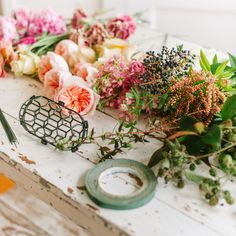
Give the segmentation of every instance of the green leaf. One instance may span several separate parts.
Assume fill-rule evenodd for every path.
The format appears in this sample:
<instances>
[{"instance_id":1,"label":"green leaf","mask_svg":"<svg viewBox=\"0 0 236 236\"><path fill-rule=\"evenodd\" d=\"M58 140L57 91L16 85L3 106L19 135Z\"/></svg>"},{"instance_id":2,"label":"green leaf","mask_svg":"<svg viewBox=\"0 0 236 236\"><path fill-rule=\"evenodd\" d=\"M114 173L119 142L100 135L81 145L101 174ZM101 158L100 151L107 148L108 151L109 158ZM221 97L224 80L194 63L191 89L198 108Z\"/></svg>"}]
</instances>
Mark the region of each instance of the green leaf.
<instances>
[{"instance_id":1,"label":"green leaf","mask_svg":"<svg viewBox=\"0 0 236 236\"><path fill-rule=\"evenodd\" d=\"M221 113L222 121L226 121L226 120L231 118L235 115L236 111L236 95L232 95L234 96L229 97L224 104L222 108Z\"/></svg>"},{"instance_id":2,"label":"green leaf","mask_svg":"<svg viewBox=\"0 0 236 236\"><path fill-rule=\"evenodd\" d=\"M168 94L166 93L164 94L160 97L158 105L158 109L161 109L165 103L168 97Z\"/></svg>"},{"instance_id":3,"label":"green leaf","mask_svg":"<svg viewBox=\"0 0 236 236\"><path fill-rule=\"evenodd\" d=\"M156 165L162 160L164 159L162 155L162 153L165 149L167 147L163 147L159 149L154 152L151 157L147 166L150 168L151 168Z\"/></svg>"},{"instance_id":4,"label":"green leaf","mask_svg":"<svg viewBox=\"0 0 236 236\"><path fill-rule=\"evenodd\" d=\"M228 63L228 61L225 61L221 63L216 70L214 74L217 78L218 77L222 74L220 73L223 73Z\"/></svg>"},{"instance_id":5,"label":"green leaf","mask_svg":"<svg viewBox=\"0 0 236 236\"><path fill-rule=\"evenodd\" d=\"M180 123L180 129L183 130L195 131L194 124L198 122L196 119L189 116L185 116L181 118Z\"/></svg>"},{"instance_id":6,"label":"green leaf","mask_svg":"<svg viewBox=\"0 0 236 236\"><path fill-rule=\"evenodd\" d=\"M206 134L202 136L202 141L206 144L211 145L215 148L216 148L220 147L221 143L221 130L218 125L213 125L213 126L209 128Z\"/></svg>"},{"instance_id":7,"label":"green leaf","mask_svg":"<svg viewBox=\"0 0 236 236\"><path fill-rule=\"evenodd\" d=\"M185 172L185 175L187 179L195 183L199 184L201 182L207 178L202 176L192 173L194 172Z\"/></svg>"},{"instance_id":8,"label":"green leaf","mask_svg":"<svg viewBox=\"0 0 236 236\"><path fill-rule=\"evenodd\" d=\"M214 64L218 63L218 57L216 53L213 59L212 64Z\"/></svg>"},{"instance_id":9,"label":"green leaf","mask_svg":"<svg viewBox=\"0 0 236 236\"><path fill-rule=\"evenodd\" d=\"M209 62L206 56L202 50L200 52L200 64L203 70L207 71L211 71L210 63Z\"/></svg>"},{"instance_id":10,"label":"green leaf","mask_svg":"<svg viewBox=\"0 0 236 236\"><path fill-rule=\"evenodd\" d=\"M229 55L228 53L229 57L230 63L232 67L236 67L236 56L233 55L229 53Z\"/></svg>"}]
</instances>

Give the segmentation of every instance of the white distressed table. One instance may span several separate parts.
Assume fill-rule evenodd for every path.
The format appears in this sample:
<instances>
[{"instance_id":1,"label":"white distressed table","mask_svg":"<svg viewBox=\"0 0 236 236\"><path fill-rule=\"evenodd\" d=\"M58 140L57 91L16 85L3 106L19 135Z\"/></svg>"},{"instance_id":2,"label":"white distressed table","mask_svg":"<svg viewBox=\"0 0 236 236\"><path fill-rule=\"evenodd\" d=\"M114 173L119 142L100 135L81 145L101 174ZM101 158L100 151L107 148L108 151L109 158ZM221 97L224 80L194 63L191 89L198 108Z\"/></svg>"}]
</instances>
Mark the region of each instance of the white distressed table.
<instances>
[{"instance_id":1,"label":"white distressed table","mask_svg":"<svg viewBox=\"0 0 236 236\"><path fill-rule=\"evenodd\" d=\"M228 206L223 203L214 208L209 206L201 199L196 186L189 184L181 191L170 184L168 186L161 182L158 184L155 197L146 205L138 209L120 211L100 208L90 200L84 188L84 175L98 160L96 147L90 144L82 145L77 153L55 151L51 146L43 146L39 140L27 133L16 119L6 116L12 126L20 143L17 148L9 144L2 127L0 130L0 171L15 181L19 186L23 186L26 190L53 207L79 225L91 235L102 236L127 236L135 235L139 236L194 235L204 235L211 236L222 235L233 236L236 232L236 206ZM31 95L42 95L42 85L36 80L29 78L15 78L9 75L7 78L0 80L0 107L12 116L17 118L20 107ZM144 145L137 144L134 149L124 154L120 154L117 158L128 158L137 160L146 164L154 150L161 145L158 141L153 141ZM96 134L112 130L118 122L112 117L97 111L94 116L88 119L90 128L95 127ZM124 191L132 191L138 187L134 180L126 176L118 176L114 185L108 181L107 190L121 194L120 188ZM168 45L178 44L182 42L169 37ZM35 163L29 164L21 158L22 154ZM236 197L236 188L231 184L230 188ZM153 47L158 47L155 43L160 45L161 39L157 42L153 39ZM199 49L190 43L189 48ZM143 45L139 44L146 49L147 44Z\"/></svg>"}]
</instances>

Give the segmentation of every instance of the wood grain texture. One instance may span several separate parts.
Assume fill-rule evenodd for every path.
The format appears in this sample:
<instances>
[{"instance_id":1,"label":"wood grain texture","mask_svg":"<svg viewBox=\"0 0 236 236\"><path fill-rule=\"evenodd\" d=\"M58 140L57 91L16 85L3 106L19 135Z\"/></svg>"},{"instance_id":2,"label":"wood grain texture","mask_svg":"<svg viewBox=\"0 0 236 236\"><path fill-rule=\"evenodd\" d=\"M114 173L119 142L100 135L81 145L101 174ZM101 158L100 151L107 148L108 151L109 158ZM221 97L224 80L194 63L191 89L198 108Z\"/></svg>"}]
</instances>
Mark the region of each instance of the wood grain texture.
<instances>
[{"instance_id":1,"label":"wood grain texture","mask_svg":"<svg viewBox=\"0 0 236 236\"><path fill-rule=\"evenodd\" d=\"M24 235L25 236L55 236L53 235L62 236L83 236L88 235L83 232L83 230L74 224L69 220L56 211L51 207L45 204L22 189L18 187L13 189L6 194L0 196L0 235L3 236Z\"/></svg>"}]
</instances>

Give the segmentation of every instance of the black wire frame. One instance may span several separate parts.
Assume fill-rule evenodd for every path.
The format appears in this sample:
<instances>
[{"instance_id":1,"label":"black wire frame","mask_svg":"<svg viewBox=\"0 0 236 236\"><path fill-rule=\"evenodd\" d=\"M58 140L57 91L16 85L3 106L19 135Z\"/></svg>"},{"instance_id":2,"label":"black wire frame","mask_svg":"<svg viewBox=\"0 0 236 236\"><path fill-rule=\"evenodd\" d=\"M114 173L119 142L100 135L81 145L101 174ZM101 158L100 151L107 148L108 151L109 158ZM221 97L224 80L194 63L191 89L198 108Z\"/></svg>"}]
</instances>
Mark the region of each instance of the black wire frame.
<instances>
[{"instance_id":1,"label":"black wire frame","mask_svg":"<svg viewBox=\"0 0 236 236\"><path fill-rule=\"evenodd\" d=\"M40 139L42 144L49 144L53 146L62 150L76 152L78 148L83 142L86 138L88 133L88 122L78 113L73 110L69 109L65 107L63 102L56 102L43 96L31 96L21 107L19 113L19 117L20 123L26 131ZM60 148L62 144L64 148Z\"/></svg>"}]
</instances>

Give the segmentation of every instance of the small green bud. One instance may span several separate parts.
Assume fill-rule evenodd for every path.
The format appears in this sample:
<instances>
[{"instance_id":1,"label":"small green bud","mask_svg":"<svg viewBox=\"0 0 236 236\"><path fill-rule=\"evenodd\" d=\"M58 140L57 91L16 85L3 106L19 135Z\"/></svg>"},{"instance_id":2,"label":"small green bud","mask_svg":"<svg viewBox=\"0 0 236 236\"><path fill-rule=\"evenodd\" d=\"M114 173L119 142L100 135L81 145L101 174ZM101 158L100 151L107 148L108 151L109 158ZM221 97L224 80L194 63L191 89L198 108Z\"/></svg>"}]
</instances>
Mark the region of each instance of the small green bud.
<instances>
[{"instance_id":1,"label":"small green bud","mask_svg":"<svg viewBox=\"0 0 236 236\"><path fill-rule=\"evenodd\" d=\"M209 205L214 206L216 206L218 204L219 200L219 198L215 196L211 197L209 201Z\"/></svg>"},{"instance_id":2,"label":"small green bud","mask_svg":"<svg viewBox=\"0 0 236 236\"><path fill-rule=\"evenodd\" d=\"M196 169L196 165L193 163L191 163L189 167L190 170L193 171Z\"/></svg>"},{"instance_id":3,"label":"small green bud","mask_svg":"<svg viewBox=\"0 0 236 236\"><path fill-rule=\"evenodd\" d=\"M179 188L183 188L185 184L183 180L182 179L178 181L177 186Z\"/></svg>"},{"instance_id":4,"label":"small green bud","mask_svg":"<svg viewBox=\"0 0 236 236\"><path fill-rule=\"evenodd\" d=\"M230 195L226 197L225 198L226 202L230 205L234 204L234 198Z\"/></svg>"},{"instance_id":5,"label":"small green bud","mask_svg":"<svg viewBox=\"0 0 236 236\"><path fill-rule=\"evenodd\" d=\"M214 177L218 174L217 173L215 169L211 168L209 170L209 174Z\"/></svg>"},{"instance_id":6,"label":"small green bud","mask_svg":"<svg viewBox=\"0 0 236 236\"><path fill-rule=\"evenodd\" d=\"M209 193L206 193L205 196L206 199L211 199L212 197L213 196Z\"/></svg>"}]
</instances>

